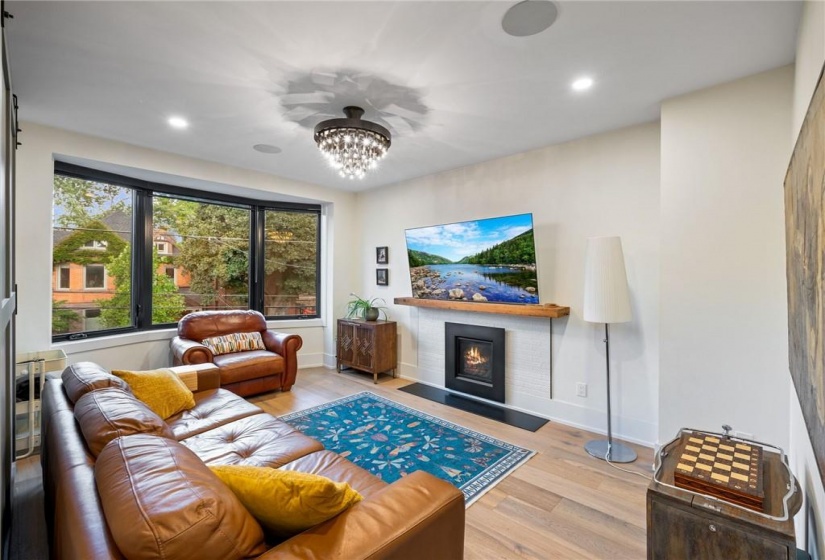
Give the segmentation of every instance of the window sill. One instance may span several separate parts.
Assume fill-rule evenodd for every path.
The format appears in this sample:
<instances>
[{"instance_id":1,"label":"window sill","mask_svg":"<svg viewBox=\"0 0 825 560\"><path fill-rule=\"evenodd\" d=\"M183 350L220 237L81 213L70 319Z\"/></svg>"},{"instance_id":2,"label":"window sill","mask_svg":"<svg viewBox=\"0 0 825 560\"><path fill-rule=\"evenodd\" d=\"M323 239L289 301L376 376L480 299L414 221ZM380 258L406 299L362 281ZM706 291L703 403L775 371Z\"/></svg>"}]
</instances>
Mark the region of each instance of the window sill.
<instances>
[{"instance_id":1,"label":"window sill","mask_svg":"<svg viewBox=\"0 0 825 560\"><path fill-rule=\"evenodd\" d=\"M67 355L122 346L130 345L161 340L170 340L176 335L177 331L174 327L169 329L154 330L107 336L103 336L89 339L52 343L52 349L63 349Z\"/></svg>"},{"instance_id":2,"label":"window sill","mask_svg":"<svg viewBox=\"0 0 825 560\"><path fill-rule=\"evenodd\" d=\"M176 328L145 331L80 340L52 343L51 348L56 349L63 349L68 355L110 348L163 340L171 340L178 333ZM301 320L267 320L267 327L273 330L286 329L316 328L325 326L321 318Z\"/></svg>"},{"instance_id":3,"label":"window sill","mask_svg":"<svg viewBox=\"0 0 825 560\"><path fill-rule=\"evenodd\" d=\"M324 321L320 318L315 318L313 319L302 319L267 320L267 325L271 330L304 328L319 327L325 327Z\"/></svg>"}]
</instances>

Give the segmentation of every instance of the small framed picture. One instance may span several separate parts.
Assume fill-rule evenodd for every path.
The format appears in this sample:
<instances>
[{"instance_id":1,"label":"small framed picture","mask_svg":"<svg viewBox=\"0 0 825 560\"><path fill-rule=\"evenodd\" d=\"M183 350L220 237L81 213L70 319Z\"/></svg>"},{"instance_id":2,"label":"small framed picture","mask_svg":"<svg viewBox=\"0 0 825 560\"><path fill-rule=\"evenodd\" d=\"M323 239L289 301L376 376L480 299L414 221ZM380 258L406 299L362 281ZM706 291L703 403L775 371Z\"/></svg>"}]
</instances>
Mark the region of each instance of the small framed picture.
<instances>
[{"instance_id":1,"label":"small framed picture","mask_svg":"<svg viewBox=\"0 0 825 560\"><path fill-rule=\"evenodd\" d=\"M388 268L377 268L376 271L376 284L380 286L388 286Z\"/></svg>"},{"instance_id":2,"label":"small framed picture","mask_svg":"<svg viewBox=\"0 0 825 560\"><path fill-rule=\"evenodd\" d=\"M376 247L376 260L377 264L388 264L388 247L385 246L381 247Z\"/></svg>"}]
</instances>

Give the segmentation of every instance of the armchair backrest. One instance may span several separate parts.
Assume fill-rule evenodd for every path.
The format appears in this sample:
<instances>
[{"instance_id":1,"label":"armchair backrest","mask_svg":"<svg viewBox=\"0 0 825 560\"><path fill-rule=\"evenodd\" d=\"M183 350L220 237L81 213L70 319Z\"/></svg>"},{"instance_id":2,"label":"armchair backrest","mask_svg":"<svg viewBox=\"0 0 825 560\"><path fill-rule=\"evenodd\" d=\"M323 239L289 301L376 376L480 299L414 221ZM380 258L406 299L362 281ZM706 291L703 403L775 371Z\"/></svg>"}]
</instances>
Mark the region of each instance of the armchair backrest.
<instances>
[{"instance_id":1,"label":"armchair backrest","mask_svg":"<svg viewBox=\"0 0 825 560\"><path fill-rule=\"evenodd\" d=\"M260 312L251 310L230 310L226 311L204 311L191 313L183 317L178 324L178 336L199 342L206 338L236 333L251 332L263 332L267 330L265 318Z\"/></svg>"}]
</instances>

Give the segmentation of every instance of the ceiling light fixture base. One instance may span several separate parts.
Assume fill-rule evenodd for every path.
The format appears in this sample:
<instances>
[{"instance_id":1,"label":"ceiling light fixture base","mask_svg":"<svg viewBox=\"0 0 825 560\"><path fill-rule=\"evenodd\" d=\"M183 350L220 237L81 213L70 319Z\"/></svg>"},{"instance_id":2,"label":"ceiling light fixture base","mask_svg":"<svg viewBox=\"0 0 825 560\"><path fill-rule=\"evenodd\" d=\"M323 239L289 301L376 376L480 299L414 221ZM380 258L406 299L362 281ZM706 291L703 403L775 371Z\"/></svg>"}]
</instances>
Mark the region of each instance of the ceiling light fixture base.
<instances>
[{"instance_id":1,"label":"ceiling light fixture base","mask_svg":"<svg viewBox=\"0 0 825 560\"><path fill-rule=\"evenodd\" d=\"M364 177L367 171L376 167L378 161L384 157L391 145L391 135L388 129L376 123L362 119L365 110L356 106L346 106L343 111L346 118L329 119L318 124L314 130L314 139L319 149L333 167L338 170L340 175L351 179Z\"/></svg>"}]
</instances>

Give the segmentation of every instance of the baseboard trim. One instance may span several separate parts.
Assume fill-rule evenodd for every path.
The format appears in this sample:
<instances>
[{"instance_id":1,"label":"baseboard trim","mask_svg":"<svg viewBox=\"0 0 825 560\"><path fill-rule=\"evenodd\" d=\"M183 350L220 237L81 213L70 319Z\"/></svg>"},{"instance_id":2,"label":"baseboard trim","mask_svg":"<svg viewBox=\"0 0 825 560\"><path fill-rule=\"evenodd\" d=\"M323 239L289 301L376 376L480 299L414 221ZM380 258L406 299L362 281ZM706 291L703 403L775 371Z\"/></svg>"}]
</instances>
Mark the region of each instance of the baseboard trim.
<instances>
[{"instance_id":1,"label":"baseboard trim","mask_svg":"<svg viewBox=\"0 0 825 560\"><path fill-rule=\"evenodd\" d=\"M324 360L324 353L299 353L298 358L298 369L304 369L322 367L325 365Z\"/></svg>"}]
</instances>

